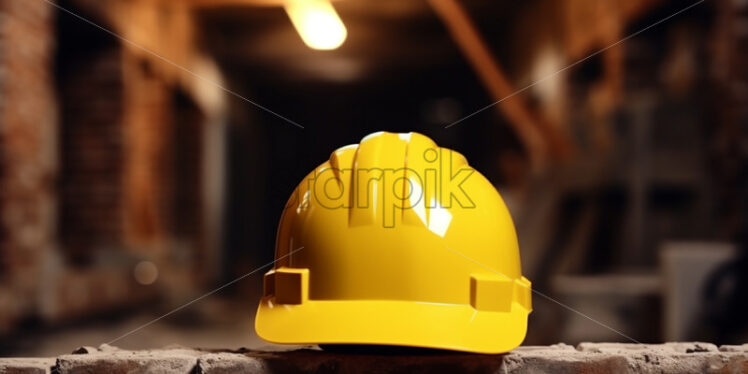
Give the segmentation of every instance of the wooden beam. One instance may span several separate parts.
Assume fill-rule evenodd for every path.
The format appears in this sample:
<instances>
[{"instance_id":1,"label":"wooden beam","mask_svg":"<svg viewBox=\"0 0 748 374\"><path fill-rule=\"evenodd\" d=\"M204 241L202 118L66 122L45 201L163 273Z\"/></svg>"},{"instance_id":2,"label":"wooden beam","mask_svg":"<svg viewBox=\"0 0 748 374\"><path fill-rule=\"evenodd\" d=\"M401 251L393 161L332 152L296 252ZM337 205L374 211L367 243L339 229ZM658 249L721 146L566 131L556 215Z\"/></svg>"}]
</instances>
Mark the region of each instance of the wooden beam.
<instances>
[{"instance_id":1,"label":"wooden beam","mask_svg":"<svg viewBox=\"0 0 748 374\"><path fill-rule=\"evenodd\" d=\"M264 7L275 6L283 6L285 0L186 0L190 5L194 7L204 8L209 7L232 6L260 6Z\"/></svg>"},{"instance_id":2,"label":"wooden beam","mask_svg":"<svg viewBox=\"0 0 748 374\"><path fill-rule=\"evenodd\" d=\"M495 106L499 111L509 122L526 148L531 162L536 167L544 165L549 155L556 156L565 156L571 149L570 143L557 127L551 126L548 122L541 119L539 115L534 114L525 100L513 85L507 77L498 61L494 57L465 10L456 0L429 0L430 4L436 13L444 23L452 37L490 94L494 101L501 101Z\"/></svg>"},{"instance_id":3,"label":"wooden beam","mask_svg":"<svg viewBox=\"0 0 748 374\"><path fill-rule=\"evenodd\" d=\"M225 6L243 6L266 7L282 7L290 0L183 0L191 6L198 8L216 7ZM334 2L338 0L328 0Z\"/></svg>"}]
</instances>

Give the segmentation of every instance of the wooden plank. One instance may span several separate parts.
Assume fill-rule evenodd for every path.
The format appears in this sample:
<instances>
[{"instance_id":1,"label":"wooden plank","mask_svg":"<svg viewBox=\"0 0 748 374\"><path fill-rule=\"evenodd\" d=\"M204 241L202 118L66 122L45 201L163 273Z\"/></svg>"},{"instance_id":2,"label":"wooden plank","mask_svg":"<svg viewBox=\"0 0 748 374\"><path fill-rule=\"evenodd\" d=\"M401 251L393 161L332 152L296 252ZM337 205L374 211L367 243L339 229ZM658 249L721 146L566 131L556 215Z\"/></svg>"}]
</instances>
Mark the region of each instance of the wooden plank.
<instances>
[{"instance_id":1,"label":"wooden plank","mask_svg":"<svg viewBox=\"0 0 748 374\"><path fill-rule=\"evenodd\" d=\"M549 156L566 156L571 149L570 143L557 127L552 126L531 110L527 102L522 95L522 90L518 91L507 77L498 61L494 57L467 13L456 0L429 0L431 6L444 23L452 37L495 101L500 102L495 106L503 116L507 119L527 150L530 160L534 167L542 167L546 162Z\"/></svg>"}]
</instances>

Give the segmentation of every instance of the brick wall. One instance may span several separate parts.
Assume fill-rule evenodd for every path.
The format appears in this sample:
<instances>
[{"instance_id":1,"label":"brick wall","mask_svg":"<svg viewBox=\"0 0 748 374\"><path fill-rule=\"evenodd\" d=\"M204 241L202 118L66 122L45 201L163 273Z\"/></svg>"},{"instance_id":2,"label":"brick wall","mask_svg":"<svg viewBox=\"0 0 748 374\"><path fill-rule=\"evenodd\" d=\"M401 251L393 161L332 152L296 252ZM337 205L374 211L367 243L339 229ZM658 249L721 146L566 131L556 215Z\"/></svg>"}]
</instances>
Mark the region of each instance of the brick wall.
<instances>
[{"instance_id":1,"label":"brick wall","mask_svg":"<svg viewBox=\"0 0 748 374\"><path fill-rule=\"evenodd\" d=\"M0 287L0 329L9 325L15 316L24 312L33 301L41 271L41 259L54 245L55 207L54 184L56 172L56 116L53 94L52 67L53 45L53 13L50 6L41 1L3 0L0 4L0 254L0 274L6 287Z\"/></svg>"},{"instance_id":2,"label":"brick wall","mask_svg":"<svg viewBox=\"0 0 748 374\"><path fill-rule=\"evenodd\" d=\"M60 121L59 142L60 175L59 180L59 231L62 249L74 259L83 260L98 248L116 246L121 239L123 223L122 219L123 125L123 105L122 48L114 37L94 29L89 25L66 14L60 14L57 20L58 53L56 58L57 90L59 98Z\"/></svg>"},{"instance_id":3,"label":"brick wall","mask_svg":"<svg viewBox=\"0 0 748 374\"><path fill-rule=\"evenodd\" d=\"M188 295L193 284L209 275L194 276L193 266L206 258L202 233L202 142L204 118L194 99L194 92L177 94L185 90L178 77L162 63L85 22L42 1L2 0L0 4L0 334L16 328L21 320L68 321L151 299L165 282L149 287L135 283L132 273L134 265L144 257L158 264L162 280L171 279L174 287ZM139 24L151 14L137 9L155 11L155 2L120 2L134 8L119 22L113 22L97 5L63 0L58 4L107 28L121 33L117 26ZM184 51L190 39L168 40L173 51ZM163 31L157 27L139 37L144 39L162 37ZM168 261L177 252L181 262ZM186 12L180 20L190 21ZM180 278L169 274L179 271Z\"/></svg>"}]
</instances>

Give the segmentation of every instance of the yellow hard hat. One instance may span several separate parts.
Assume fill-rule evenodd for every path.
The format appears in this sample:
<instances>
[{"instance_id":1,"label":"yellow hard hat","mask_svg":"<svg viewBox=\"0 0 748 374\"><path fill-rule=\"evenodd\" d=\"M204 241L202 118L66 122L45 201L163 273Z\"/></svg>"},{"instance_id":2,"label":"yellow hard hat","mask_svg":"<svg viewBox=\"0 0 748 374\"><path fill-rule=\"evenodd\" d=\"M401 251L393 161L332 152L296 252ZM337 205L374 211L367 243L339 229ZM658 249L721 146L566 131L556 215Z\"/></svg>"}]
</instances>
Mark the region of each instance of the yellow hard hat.
<instances>
[{"instance_id":1,"label":"yellow hard hat","mask_svg":"<svg viewBox=\"0 0 748 374\"><path fill-rule=\"evenodd\" d=\"M274 268L264 276L264 292L255 321L256 334L267 341L285 344L367 344L423 347L486 353L506 352L518 346L524 338L531 305L530 282L522 276L517 238L509 212L497 191L487 179L468 165L464 157L455 151L438 147L429 137L416 133L401 134L378 132L365 137L359 144L346 146L334 151L328 160L306 176L293 193L280 220L277 237Z\"/></svg>"}]
</instances>

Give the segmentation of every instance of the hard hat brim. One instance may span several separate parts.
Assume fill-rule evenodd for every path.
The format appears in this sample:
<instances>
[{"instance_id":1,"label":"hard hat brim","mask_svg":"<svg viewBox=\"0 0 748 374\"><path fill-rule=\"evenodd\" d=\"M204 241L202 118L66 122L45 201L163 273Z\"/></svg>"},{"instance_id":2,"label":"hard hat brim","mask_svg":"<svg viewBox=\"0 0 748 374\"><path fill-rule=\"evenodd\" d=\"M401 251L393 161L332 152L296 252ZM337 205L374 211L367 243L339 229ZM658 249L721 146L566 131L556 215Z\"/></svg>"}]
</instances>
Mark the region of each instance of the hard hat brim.
<instances>
[{"instance_id":1,"label":"hard hat brim","mask_svg":"<svg viewBox=\"0 0 748 374\"><path fill-rule=\"evenodd\" d=\"M492 354L507 352L520 345L525 336L529 311L519 303L514 301L510 312L500 312L476 310L471 305L407 301L383 300L308 300L298 305L274 304L272 297L266 296L261 300L255 321L256 332L262 339L279 344L366 344L420 347Z\"/></svg>"}]
</instances>

